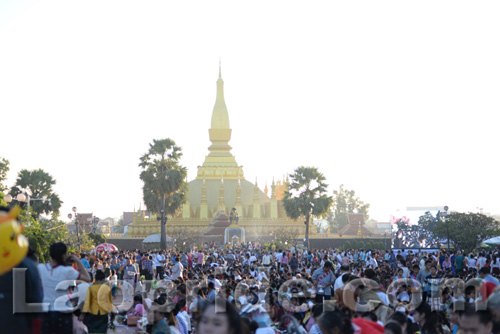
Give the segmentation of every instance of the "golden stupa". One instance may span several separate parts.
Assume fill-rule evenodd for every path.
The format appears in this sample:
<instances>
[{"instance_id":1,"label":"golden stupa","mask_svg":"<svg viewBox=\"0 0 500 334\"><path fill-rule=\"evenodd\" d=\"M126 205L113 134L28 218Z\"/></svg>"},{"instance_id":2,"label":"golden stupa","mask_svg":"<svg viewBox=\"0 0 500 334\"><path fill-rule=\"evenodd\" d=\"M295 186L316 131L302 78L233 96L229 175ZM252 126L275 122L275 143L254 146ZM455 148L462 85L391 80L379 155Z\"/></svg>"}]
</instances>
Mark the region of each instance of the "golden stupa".
<instances>
[{"instance_id":1,"label":"golden stupa","mask_svg":"<svg viewBox=\"0 0 500 334\"><path fill-rule=\"evenodd\" d=\"M166 227L167 235L174 237L188 229L197 232L202 235L219 236L224 235L224 229L217 229L215 222L217 217L228 217L233 207L238 214L238 227L243 227L248 240L253 237L272 235L273 231L283 228L297 230L299 236L303 236L305 231L304 222L290 220L286 215L281 202L287 184L286 180L275 182L273 178L270 197L265 193L259 189L257 182L251 183L244 178L243 167L238 165L235 158L230 152L232 148L229 144L232 131L230 127L229 116L224 97L223 88L224 84L219 65L219 77L217 81L217 92L215 105L213 110L209 135L210 140L209 153L205 158L204 164L198 167L196 179L189 182L188 200L179 215L173 218L169 217ZM141 210L134 212L133 224L129 226L126 238L144 238L152 234L160 233L160 224L154 214L147 218Z\"/></svg>"}]
</instances>

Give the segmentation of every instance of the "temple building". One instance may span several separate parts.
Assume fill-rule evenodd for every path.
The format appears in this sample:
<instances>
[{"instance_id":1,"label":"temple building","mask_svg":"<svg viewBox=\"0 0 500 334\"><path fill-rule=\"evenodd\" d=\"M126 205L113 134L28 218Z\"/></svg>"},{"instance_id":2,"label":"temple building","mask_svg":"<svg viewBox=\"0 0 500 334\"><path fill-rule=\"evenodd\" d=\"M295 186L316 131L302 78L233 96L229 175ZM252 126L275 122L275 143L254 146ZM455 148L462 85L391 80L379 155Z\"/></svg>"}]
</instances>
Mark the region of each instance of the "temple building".
<instances>
[{"instance_id":1,"label":"temple building","mask_svg":"<svg viewBox=\"0 0 500 334\"><path fill-rule=\"evenodd\" d=\"M208 148L209 152L202 165L198 166L196 178L189 182L188 200L177 217L170 217L166 225L167 234L173 238L187 230L199 233L203 236L223 236L225 227L229 226L229 215L234 208L238 216L238 227L244 227L247 240L261 236L270 236L275 231L282 228L297 230L302 237L305 232L305 226L301 220L293 221L286 216L282 203L288 180L271 181L270 192L266 185L264 193L259 187L256 179L255 184L245 179L243 167L239 165L231 152L230 142L232 131L230 125L229 116L224 97L223 86L224 84L219 67L219 77L217 81L217 89L216 100L212 115L209 136L211 144ZM160 224L154 214L149 216L135 212L133 216L133 221L127 232L126 238L144 238L155 233L160 233Z\"/></svg>"}]
</instances>

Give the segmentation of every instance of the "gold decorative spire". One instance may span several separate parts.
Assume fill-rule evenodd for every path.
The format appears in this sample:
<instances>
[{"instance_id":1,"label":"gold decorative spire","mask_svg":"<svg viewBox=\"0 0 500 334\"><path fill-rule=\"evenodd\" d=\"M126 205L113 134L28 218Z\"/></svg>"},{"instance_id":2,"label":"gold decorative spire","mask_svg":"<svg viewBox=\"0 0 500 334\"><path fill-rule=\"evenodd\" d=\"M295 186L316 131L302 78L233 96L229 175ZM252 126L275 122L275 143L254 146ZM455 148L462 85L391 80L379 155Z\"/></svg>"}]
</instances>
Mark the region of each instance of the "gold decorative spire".
<instances>
[{"instance_id":1,"label":"gold decorative spire","mask_svg":"<svg viewBox=\"0 0 500 334\"><path fill-rule=\"evenodd\" d=\"M207 204L207 195L206 197L207 192L206 183L204 177L203 180L201 191L202 193L201 204Z\"/></svg>"},{"instance_id":2,"label":"gold decorative spire","mask_svg":"<svg viewBox=\"0 0 500 334\"><path fill-rule=\"evenodd\" d=\"M259 194L259 190L257 181L257 177L256 180L254 188L254 203L259 203L260 201Z\"/></svg>"},{"instance_id":3,"label":"gold decorative spire","mask_svg":"<svg viewBox=\"0 0 500 334\"><path fill-rule=\"evenodd\" d=\"M241 182L239 178L237 182L236 197L236 201L235 205L240 206L241 206Z\"/></svg>"},{"instance_id":4,"label":"gold decorative spire","mask_svg":"<svg viewBox=\"0 0 500 334\"><path fill-rule=\"evenodd\" d=\"M357 236L358 238L362 238L362 237L361 222L359 222L358 234Z\"/></svg>"},{"instance_id":5,"label":"gold decorative spire","mask_svg":"<svg viewBox=\"0 0 500 334\"><path fill-rule=\"evenodd\" d=\"M211 123L211 129L223 129L230 130L228 111L225 102L223 88L224 83L221 76L221 67L219 63L219 77L217 81L217 90L215 106L214 106ZM230 131L223 136L229 141L231 133Z\"/></svg>"},{"instance_id":6,"label":"gold decorative spire","mask_svg":"<svg viewBox=\"0 0 500 334\"><path fill-rule=\"evenodd\" d=\"M273 178L273 179L271 187L271 199L276 199L276 187L274 177Z\"/></svg>"},{"instance_id":7,"label":"gold decorative spire","mask_svg":"<svg viewBox=\"0 0 500 334\"><path fill-rule=\"evenodd\" d=\"M224 194L224 181L222 177L221 178L220 189L220 193L218 207L219 211L223 212L225 211Z\"/></svg>"},{"instance_id":8,"label":"gold decorative spire","mask_svg":"<svg viewBox=\"0 0 500 334\"><path fill-rule=\"evenodd\" d=\"M209 149L210 153L205 159L203 165L198 167L197 179L207 178L213 180L218 179L222 176L227 180L235 180L239 178L243 178L243 173L242 166L238 166L234 156L230 152L232 148L229 144L232 131L230 127L228 112L225 102L223 88L223 82L221 74L221 66L219 63L219 77L217 81L217 90L216 99L212 114L211 125L209 132L209 138L212 143Z\"/></svg>"}]
</instances>

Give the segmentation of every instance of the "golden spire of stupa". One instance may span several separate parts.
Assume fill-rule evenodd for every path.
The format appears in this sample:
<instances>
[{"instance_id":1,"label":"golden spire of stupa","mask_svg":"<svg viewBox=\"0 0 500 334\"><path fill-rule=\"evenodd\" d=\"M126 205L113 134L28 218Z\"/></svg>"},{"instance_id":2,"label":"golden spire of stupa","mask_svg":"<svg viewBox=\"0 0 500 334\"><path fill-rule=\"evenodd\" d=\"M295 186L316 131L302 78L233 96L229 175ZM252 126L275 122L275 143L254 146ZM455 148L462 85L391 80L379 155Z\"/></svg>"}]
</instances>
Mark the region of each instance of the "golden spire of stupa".
<instances>
[{"instance_id":1,"label":"golden spire of stupa","mask_svg":"<svg viewBox=\"0 0 500 334\"><path fill-rule=\"evenodd\" d=\"M235 180L239 178L243 178L243 174L242 167L237 164L234 156L230 152L232 148L229 144L232 131L230 127L228 112L225 102L223 88L223 82L221 74L221 66L219 63L219 77L217 81L217 88L216 101L212 113L211 126L209 130L209 138L212 143L209 149L210 153L206 157L202 166L198 167L198 172L197 179L201 179L204 177L208 179L218 179L222 176L227 180Z\"/></svg>"},{"instance_id":2,"label":"golden spire of stupa","mask_svg":"<svg viewBox=\"0 0 500 334\"><path fill-rule=\"evenodd\" d=\"M221 76L221 66L219 63L219 77L217 81L217 92L215 105L213 111L211 123L211 129L221 129L230 130L229 119L227 108L225 102L223 90L223 85L224 83ZM226 136L228 142L230 138L230 131Z\"/></svg>"}]
</instances>

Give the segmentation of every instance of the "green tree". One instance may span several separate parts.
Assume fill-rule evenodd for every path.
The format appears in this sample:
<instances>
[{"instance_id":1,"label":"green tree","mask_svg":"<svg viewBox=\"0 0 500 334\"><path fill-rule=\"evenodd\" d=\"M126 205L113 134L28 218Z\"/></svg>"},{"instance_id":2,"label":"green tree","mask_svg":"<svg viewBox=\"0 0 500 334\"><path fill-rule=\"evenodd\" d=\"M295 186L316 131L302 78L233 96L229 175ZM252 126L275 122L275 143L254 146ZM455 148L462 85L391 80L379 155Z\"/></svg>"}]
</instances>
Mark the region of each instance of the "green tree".
<instances>
[{"instance_id":1,"label":"green tree","mask_svg":"<svg viewBox=\"0 0 500 334\"><path fill-rule=\"evenodd\" d=\"M18 220L26 226L23 233L28 239L30 246L38 256L40 262L47 262L50 258L49 253L49 249L52 244L60 241L67 242L69 234L65 223L55 218L37 220L33 218L33 214L23 210L18 218Z\"/></svg>"},{"instance_id":2,"label":"green tree","mask_svg":"<svg viewBox=\"0 0 500 334\"><path fill-rule=\"evenodd\" d=\"M148 210L161 216L161 236L160 247L166 250L166 215L175 216L179 211L182 205L186 202L188 186L186 180L187 172L186 168L180 165L179 161L182 155L181 148L177 146L173 140L169 139L163 139L161 140L154 140L149 149L140 159L139 167L141 167L140 179L144 182L143 191L143 198Z\"/></svg>"},{"instance_id":3,"label":"green tree","mask_svg":"<svg viewBox=\"0 0 500 334\"><path fill-rule=\"evenodd\" d=\"M348 224L347 218L349 213L356 213L364 215L365 220L369 219L368 211L369 209L369 204L366 204L355 195L355 191L344 189L344 185L340 185L339 190L335 190L333 193L333 201L332 210L327 219L329 223L331 233L337 233Z\"/></svg>"},{"instance_id":4,"label":"green tree","mask_svg":"<svg viewBox=\"0 0 500 334\"><path fill-rule=\"evenodd\" d=\"M309 249L309 227L311 217L325 217L329 211L332 202L332 198L326 195L327 190L327 186L324 175L318 171L316 167L307 167L301 166L294 171L290 176L291 180L289 187L286 191L283 203L287 216L293 219L304 218L306 227L306 242L305 246Z\"/></svg>"},{"instance_id":5,"label":"green tree","mask_svg":"<svg viewBox=\"0 0 500 334\"><path fill-rule=\"evenodd\" d=\"M57 216L62 203L63 203L59 197L54 191L53 187L56 183L56 181L51 175L40 169L30 171L25 169L24 169L19 172L15 185L11 189L10 194L15 198L20 193L24 192L25 188L31 190L31 198L41 199L44 198L47 200L41 200L31 201L30 205L32 209L33 216L35 219L39 217L43 214L48 214L52 213Z\"/></svg>"},{"instance_id":6,"label":"green tree","mask_svg":"<svg viewBox=\"0 0 500 334\"><path fill-rule=\"evenodd\" d=\"M7 206L7 204L4 200L5 193L4 192L9 188L5 185L6 177L7 179L7 174L10 169L8 160L0 157L0 206Z\"/></svg>"},{"instance_id":7,"label":"green tree","mask_svg":"<svg viewBox=\"0 0 500 334\"><path fill-rule=\"evenodd\" d=\"M485 240L491 237L500 235L499 222L493 218L479 213L454 213L447 216L445 220L441 223L437 223L434 229L434 233L437 237L442 239L449 237L456 249L463 250L468 253L474 250Z\"/></svg>"},{"instance_id":8,"label":"green tree","mask_svg":"<svg viewBox=\"0 0 500 334\"><path fill-rule=\"evenodd\" d=\"M425 245L429 247L433 247L440 248L439 237L433 232L438 223L438 218L433 216L428 210L424 215L420 216L418 221L419 231L418 238L420 242L425 241Z\"/></svg>"},{"instance_id":9,"label":"green tree","mask_svg":"<svg viewBox=\"0 0 500 334\"><path fill-rule=\"evenodd\" d=\"M93 239L90 238L88 234L81 233L79 237L79 240L76 233L72 233L68 235L65 241L65 242L68 248L68 251L71 252L75 253L81 251L79 250L89 252L96 246Z\"/></svg>"},{"instance_id":10,"label":"green tree","mask_svg":"<svg viewBox=\"0 0 500 334\"><path fill-rule=\"evenodd\" d=\"M106 243L106 239L104 235L101 233L92 233L92 232L88 234L89 238L92 240L94 245L99 245L103 243Z\"/></svg>"},{"instance_id":11,"label":"green tree","mask_svg":"<svg viewBox=\"0 0 500 334\"><path fill-rule=\"evenodd\" d=\"M6 180L8 171L10 170L9 164L10 164L8 160L4 158L0 157L0 192L5 192L8 188L4 183Z\"/></svg>"},{"instance_id":12,"label":"green tree","mask_svg":"<svg viewBox=\"0 0 500 334\"><path fill-rule=\"evenodd\" d=\"M297 242L299 237L299 233L298 229L280 228L279 229L275 231L276 242L277 241L278 241L281 247L288 249L292 245L295 249L297 246Z\"/></svg>"}]
</instances>

